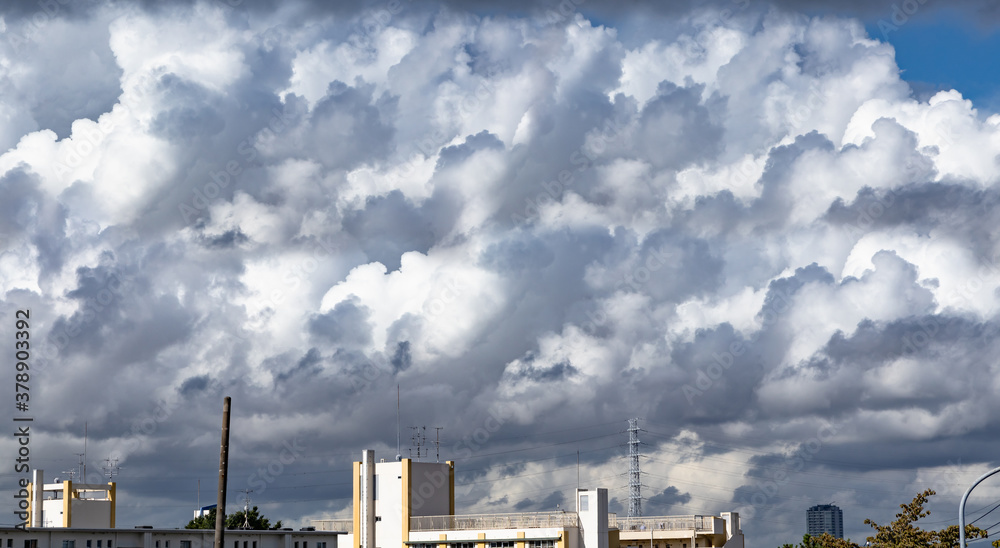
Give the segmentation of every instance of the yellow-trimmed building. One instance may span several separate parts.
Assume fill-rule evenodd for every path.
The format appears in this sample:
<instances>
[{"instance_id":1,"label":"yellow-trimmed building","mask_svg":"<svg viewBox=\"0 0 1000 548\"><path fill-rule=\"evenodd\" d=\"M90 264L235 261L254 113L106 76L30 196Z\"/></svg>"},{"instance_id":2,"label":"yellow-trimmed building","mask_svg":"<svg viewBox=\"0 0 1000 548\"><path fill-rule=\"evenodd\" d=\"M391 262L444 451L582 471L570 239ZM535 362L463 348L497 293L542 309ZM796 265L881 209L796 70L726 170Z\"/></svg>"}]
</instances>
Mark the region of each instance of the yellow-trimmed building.
<instances>
[{"instance_id":1,"label":"yellow-trimmed building","mask_svg":"<svg viewBox=\"0 0 1000 548\"><path fill-rule=\"evenodd\" d=\"M620 520L608 511L608 490L603 488L575 490L575 511L455 515L454 463L425 463L405 459L389 462L375 462L374 451L365 450L361 461L354 463L352 520L313 520L314 527L320 531L345 531L348 537L341 542L353 548L709 548L713 547L744 548L738 513L728 512L718 516L665 516Z\"/></svg>"},{"instance_id":2,"label":"yellow-trimmed building","mask_svg":"<svg viewBox=\"0 0 1000 548\"><path fill-rule=\"evenodd\" d=\"M27 524L32 527L81 528L114 528L116 509L116 483L98 484L76 483L67 480L58 483L44 484L44 470L33 470L33 480L28 486L29 502Z\"/></svg>"}]
</instances>

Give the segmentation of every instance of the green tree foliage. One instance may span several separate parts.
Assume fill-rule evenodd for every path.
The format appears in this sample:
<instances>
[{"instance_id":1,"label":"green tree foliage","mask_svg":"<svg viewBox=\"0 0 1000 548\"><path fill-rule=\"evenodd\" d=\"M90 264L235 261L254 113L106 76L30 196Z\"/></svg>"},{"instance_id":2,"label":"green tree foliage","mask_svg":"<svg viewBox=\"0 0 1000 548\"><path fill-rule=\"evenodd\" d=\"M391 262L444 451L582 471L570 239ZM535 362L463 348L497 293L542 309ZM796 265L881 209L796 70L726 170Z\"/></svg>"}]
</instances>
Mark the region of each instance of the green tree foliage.
<instances>
[{"instance_id":1,"label":"green tree foliage","mask_svg":"<svg viewBox=\"0 0 1000 548\"><path fill-rule=\"evenodd\" d=\"M929 497L937 493L930 488L917 495L910 503L900 505L902 511L896 514L896 520L886 525L880 525L870 519L863 520L865 524L870 526L875 530L875 534L866 538L873 548L959 548L959 525L952 525L938 531L921 529L914 523L931 514L923 508ZM848 539L839 539L827 534L814 537L806 534L799 545L785 544L781 548L861 548ZM966 525L966 539L987 538L986 531L972 525ZM1000 541L995 541L992 546L1000 548Z\"/></svg>"},{"instance_id":2,"label":"green tree foliage","mask_svg":"<svg viewBox=\"0 0 1000 548\"><path fill-rule=\"evenodd\" d=\"M781 548L859 548L857 544L853 543L849 540L841 539L833 536L827 533L818 536L804 535L801 543L797 546L790 544L784 544Z\"/></svg>"},{"instance_id":3,"label":"green tree foliage","mask_svg":"<svg viewBox=\"0 0 1000 548\"><path fill-rule=\"evenodd\" d=\"M216 509L211 509L207 514L203 514L191 520L185 527L187 529L214 529L216 520Z\"/></svg>"},{"instance_id":4,"label":"green tree foliage","mask_svg":"<svg viewBox=\"0 0 1000 548\"><path fill-rule=\"evenodd\" d=\"M874 536L869 536L867 540L880 548L958 548L959 540L959 530L958 525L952 525L939 531L926 531L913 524L919 519L927 516L931 513L923 508L929 496L936 495L935 490L927 489L915 497L910 503L900 505L902 511L896 514L896 520L888 525L880 525L867 518L864 523L871 526L876 532ZM986 531L971 525L966 525L966 539L981 538L986 538Z\"/></svg>"},{"instance_id":5,"label":"green tree foliage","mask_svg":"<svg viewBox=\"0 0 1000 548\"><path fill-rule=\"evenodd\" d=\"M225 521L226 529L274 530L282 528L282 523L279 519L272 527L269 519L261 515L256 505L246 513L242 510L227 515ZM206 514L193 519L184 527L188 529L214 529L216 520L216 510L212 509Z\"/></svg>"}]
</instances>

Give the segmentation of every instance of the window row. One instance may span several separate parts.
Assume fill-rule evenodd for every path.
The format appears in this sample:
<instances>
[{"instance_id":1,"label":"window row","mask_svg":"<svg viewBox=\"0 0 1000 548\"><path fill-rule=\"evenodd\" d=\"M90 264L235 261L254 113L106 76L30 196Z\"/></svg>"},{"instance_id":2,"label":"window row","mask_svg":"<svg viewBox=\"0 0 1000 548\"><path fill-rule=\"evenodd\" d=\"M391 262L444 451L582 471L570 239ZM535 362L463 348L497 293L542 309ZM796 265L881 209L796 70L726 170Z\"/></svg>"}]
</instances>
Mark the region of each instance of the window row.
<instances>
[{"instance_id":1,"label":"window row","mask_svg":"<svg viewBox=\"0 0 1000 548\"><path fill-rule=\"evenodd\" d=\"M62 548L75 548L75 540L62 540ZM86 542L86 548L93 548L94 539L87 539ZM102 548L103 539L96 539L96 548ZM108 538L106 545L107 548L113 548L112 540ZM7 547L11 548L11 539L8 539Z\"/></svg>"}]
</instances>

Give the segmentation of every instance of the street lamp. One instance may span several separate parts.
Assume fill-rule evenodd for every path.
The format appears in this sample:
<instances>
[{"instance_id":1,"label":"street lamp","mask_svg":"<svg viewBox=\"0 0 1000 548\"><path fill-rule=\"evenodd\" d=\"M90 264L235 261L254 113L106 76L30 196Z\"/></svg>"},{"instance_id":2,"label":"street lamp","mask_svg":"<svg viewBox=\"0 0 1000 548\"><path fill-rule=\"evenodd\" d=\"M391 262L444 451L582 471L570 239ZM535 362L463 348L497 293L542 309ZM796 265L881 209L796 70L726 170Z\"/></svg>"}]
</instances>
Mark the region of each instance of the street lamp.
<instances>
[{"instance_id":1,"label":"street lamp","mask_svg":"<svg viewBox=\"0 0 1000 548\"><path fill-rule=\"evenodd\" d=\"M960 544L959 548L967 548L967 545L965 541L965 528L966 524L965 517L965 508L967 500L971 492L976 486L987 478L999 472L1000 472L1000 466L986 473L977 479L968 489L964 494L960 502L959 509L960 531Z\"/></svg>"}]
</instances>

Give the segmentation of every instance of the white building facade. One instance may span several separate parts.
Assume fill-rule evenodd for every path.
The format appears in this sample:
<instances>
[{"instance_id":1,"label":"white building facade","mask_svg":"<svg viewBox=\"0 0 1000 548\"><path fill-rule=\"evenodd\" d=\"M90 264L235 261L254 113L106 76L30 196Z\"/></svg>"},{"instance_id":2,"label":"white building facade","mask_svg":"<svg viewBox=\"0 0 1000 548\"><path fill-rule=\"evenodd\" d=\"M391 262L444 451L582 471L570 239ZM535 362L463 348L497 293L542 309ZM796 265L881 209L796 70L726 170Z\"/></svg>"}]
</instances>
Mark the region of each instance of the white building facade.
<instances>
[{"instance_id":1,"label":"white building facade","mask_svg":"<svg viewBox=\"0 0 1000 548\"><path fill-rule=\"evenodd\" d=\"M608 511L608 489L578 489L575 496L576 511L455 515L454 463L425 463L406 460L375 463L374 451L365 450L361 461L354 464L353 520L313 520L316 530L347 532L342 542L352 548L717 548L744 548L738 513L727 512L717 516L663 516L620 521Z\"/></svg>"},{"instance_id":2,"label":"white building facade","mask_svg":"<svg viewBox=\"0 0 1000 548\"><path fill-rule=\"evenodd\" d=\"M131 529L97 528L37 528L29 527L24 529L16 528L0 528L0 548L212 548L214 544L214 529L157 529L142 527ZM225 536L225 548L338 548L338 533L323 532L283 530L227 530Z\"/></svg>"}]
</instances>

